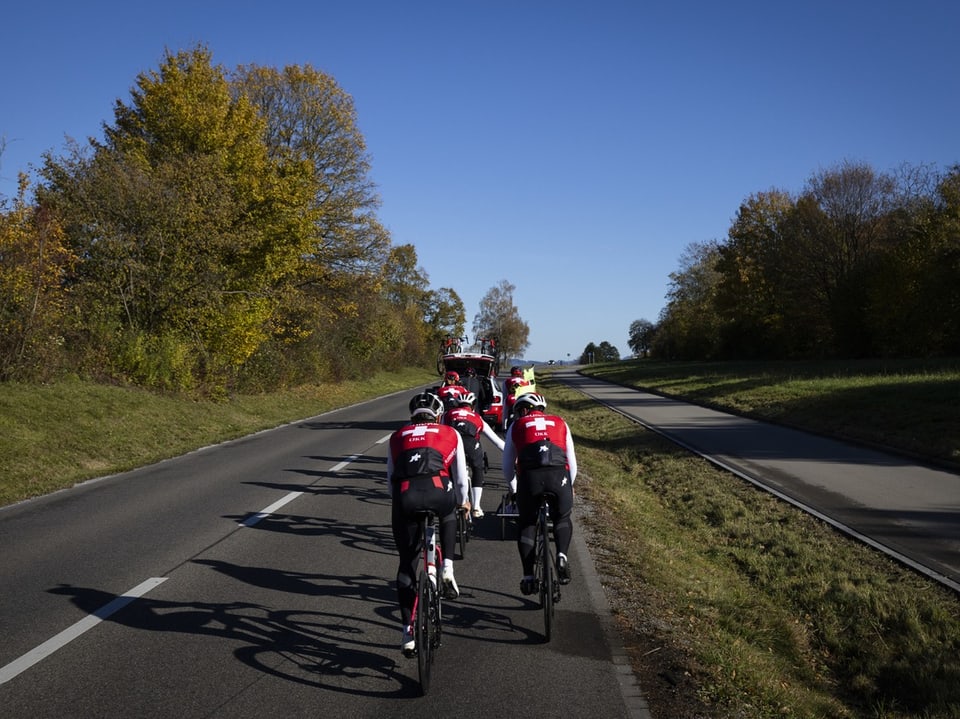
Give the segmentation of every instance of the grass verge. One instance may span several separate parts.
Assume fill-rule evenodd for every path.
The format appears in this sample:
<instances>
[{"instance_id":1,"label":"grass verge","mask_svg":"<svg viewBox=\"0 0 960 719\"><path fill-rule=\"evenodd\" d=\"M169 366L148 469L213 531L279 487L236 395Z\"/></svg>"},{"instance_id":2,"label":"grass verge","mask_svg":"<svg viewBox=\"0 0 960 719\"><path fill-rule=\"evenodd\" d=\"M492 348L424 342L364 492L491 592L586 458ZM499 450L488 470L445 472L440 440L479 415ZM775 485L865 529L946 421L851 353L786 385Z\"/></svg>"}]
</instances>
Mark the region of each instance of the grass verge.
<instances>
[{"instance_id":1,"label":"grass verge","mask_svg":"<svg viewBox=\"0 0 960 719\"><path fill-rule=\"evenodd\" d=\"M584 475L576 487L590 508L586 518L599 571L609 577L605 585L647 700L655 717L873 717L886 719L960 717L960 602L955 594L913 574L890 559L833 531L830 527L679 448L546 376L537 381L553 409L571 422Z\"/></svg>"},{"instance_id":2,"label":"grass verge","mask_svg":"<svg viewBox=\"0 0 960 719\"><path fill-rule=\"evenodd\" d=\"M887 360L776 362L665 362L646 360L611 363L589 367L584 372L607 380L758 418L841 438L886 448L960 468L960 358L929 360Z\"/></svg>"},{"instance_id":3,"label":"grass verge","mask_svg":"<svg viewBox=\"0 0 960 719\"><path fill-rule=\"evenodd\" d=\"M134 388L99 385L70 379L43 386L0 383L0 506L59 490L90 478L132 469L218 442L228 440L374 397L436 381L436 373L411 368L397 373L384 373L363 381L307 386L269 395L237 396L222 402L189 400L181 396L164 396Z\"/></svg>"}]
</instances>

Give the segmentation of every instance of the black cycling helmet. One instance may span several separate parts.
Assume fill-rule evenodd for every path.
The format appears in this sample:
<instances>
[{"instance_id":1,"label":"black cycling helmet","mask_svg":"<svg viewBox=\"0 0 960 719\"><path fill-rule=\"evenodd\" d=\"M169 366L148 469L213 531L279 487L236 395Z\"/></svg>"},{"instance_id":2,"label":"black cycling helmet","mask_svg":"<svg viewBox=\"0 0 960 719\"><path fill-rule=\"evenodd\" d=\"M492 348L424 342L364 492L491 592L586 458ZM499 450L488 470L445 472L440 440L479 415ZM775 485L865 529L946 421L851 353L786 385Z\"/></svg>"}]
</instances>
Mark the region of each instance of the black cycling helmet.
<instances>
[{"instance_id":1,"label":"black cycling helmet","mask_svg":"<svg viewBox=\"0 0 960 719\"><path fill-rule=\"evenodd\" d=\"M521 395L517 398L514 407L518 411L522 409L527 410L538 410L542 411L546 409L547 404L545 398L540 394L532 392L528 392Z\"/></svg>"},{"instance_id":2,"label":"black cycling helmet","mask_svg":"<svg viewBox=\"0 0 960 719\"><path fill-rule=\"evenodd\" d=\"M436 421L444 411L444 405L441 399L431 392L425 391L411 398L409 405L409 409L412 419L416 419L432 421Z\"/></svg>"}]
</instances>

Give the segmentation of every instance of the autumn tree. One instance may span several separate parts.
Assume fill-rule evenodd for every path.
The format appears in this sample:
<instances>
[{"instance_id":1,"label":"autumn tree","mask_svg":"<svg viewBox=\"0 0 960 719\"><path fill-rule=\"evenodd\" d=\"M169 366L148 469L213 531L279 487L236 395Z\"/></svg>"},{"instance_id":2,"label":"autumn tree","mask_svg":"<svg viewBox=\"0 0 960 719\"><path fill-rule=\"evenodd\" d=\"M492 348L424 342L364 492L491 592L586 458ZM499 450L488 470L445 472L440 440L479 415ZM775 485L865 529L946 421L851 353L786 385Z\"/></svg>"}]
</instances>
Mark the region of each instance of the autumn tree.
<instances>
[{"instance_id":1,"label":"autumn tree","mask_svg":"<svg viewBox=\"0 0 960 719\"><path fill-rule=\"evenodd\" d=\"M721 322L716 310L715 299L720 277L717 267L719 252L719 242L704 242L688 244L680 260L681 267L670 275L670 285L667 297L669 301L660 314L653 350L657 356L666 359L704 359L715 358L719 351L720 332Z\"/></svg>"},{"instance_id":2,"label":"autumn tree","mask_svg":"<svg viewBox=\"0 0 960 719\"><path fill-rule=\"evenodd\" d=\"M435 346L438 341L447 336L462 336L465 331L465 308L461 299L453 288L440 288L432 291L428 294L424 316L424 320L432 342L431 347Z\"/></svg>"},{"instance_id":3,"label":"autumn tree","mask_svg":"<svg viewBox=\"0 0 960 719\"><path fill-rule=\"evenodd\" d=\"M271 156L285 164L303 163L309 167L315 183L310 203L312 225L311 244L298 288L301 295L292 306L311 306L312 332L322 335L306 341L311 346L325 345L324 352L333 352L332 363L343 365L341 371L361 372L368 364L389 365L398 352L407 357L420 356L425 339L422 324L426 277L416 277L416 254L411 246L391 247L389 235L375 215L381 203L369 174L370 161L351 97L330 76L308 65L291 65L281 69L252 65L238 67L230 78L235 96L247 98L256 106L265 123L265 141Z\"/></svg>"},{"instance_id":4,"label":"autumn tree","mask_svg":"<svg viewBox=\"0 0 960 719\"><path fill-rule=\"evenodd\" d=\"M529 345L529 326L522 319L513 301L513 292L517 288L506 280L501 280L499 284L489 290L480 301L479 311L475 316L472 329L475 337L497 338L500 356L505 359L522 357Z\"/></svg>"},{"instance_id":5,"label":"autumn tree","mask_svg":"<svg viewBox=\"0 0 960 719\"><path fill-rule=\"evenodd\" d=\"M796 199L779 190L753 195L742 204L725 243L720 244L715 268L720 277L712 303L720 325L721 357L782 357L910 355L948 352L957 329L953 311L931 312L930 307L951 308L957 305L958 268L949 230L949 175L942 178L929 167L902 166L892 173L878 173L868 166L849 162L814 174ZM671 302L667 309L675 322L682 304Z\"/></svg>"},{"instance_id":6,"label":"autumn tree","mask_svg":"<svg viewBox=\"0 0 960 719\"><path fill-rule=\"evenodd\" d=\"M784 236L785 221L794 208L794 201L785 191L772 190L752 195L741 204L725 242L719 245L716 269L719 274L716 296L716 307L721 323L721 354L725 356L748 357L777 357L785 351L789 342L786 335L787 298L784 293L787 276L795 270L788 262Z\"/></svg>"},{"instance_id":7,"label":"autumn tree","mask_svg":"<svg viewBox=\"0 0 960 719\"><path fill-rule=\"evenodd\" d=\"M65 160L47 156L43 172L48 184L39 198L66 218L70 241L82 259L77 278L103 338L108 341L115 326L123 342L113 353L119 366L144 382L183 387L199 380L221 385L273 334L275 313L285 297L284 288L300 278L300 269L311 248L313 216L307 199L314 193L314 178L303 163L281 161L267 153L264 122L246 97L233 97L224 73L204 47L165 56L159 70L140 74L129 104L117 100L114 125L105 127L105 143L91 141L92 157L77 151Z\"/></svg>"},{"instance_id":8,"label":"autumn tree","mask_svg":"<svg viewBox=\"0 0 960 719\"><path fill-rule=\"evenodd\" d=\"M806 322L816 322L821 340L819 345L846 355L870 353L871 343L863 311L866 300L864 278L870 271L870 265L884 240L887 217L894 207L895 183L891 175L876 172L866 164L845 162L838 167L816 173L810 179L795 208L794 221L789 224L790 242L784 246L785 261L793 268L789 293L791 307L816 309L817 314L805 313Z\"/></svg>"},{"instance_id":9,"label":"autumn tree","mask_svg":"<svg viewBox=\"0 0 960 719\"><path fill-rule=\"evenodd\" d=\"M415 248L411 245L399 245L391 249L383 271L384 281L383 295L403 318L403 331L395 346L383 349L385 354L397 356L395 365L425 363L432 360L433 351L440 337L456 328L462 332L464 320L462 303L452 290L444 289L435 291L430 289L428 276L425 270L419 266Z\"/></svg>"},{"instance_id":10,"label":"autumn tree","mask_svg":"<svg viewBox=\"0 0 960 719\"><path fill-rule=\"evenodd\" d=\"M388 234L376 217L380 200L370 176L370 161L363 136L359 129L353 100L332 77L308 65L292 65L282 69L250 65L240 67L231 75L232 86L237 98L248 98L258 110L265 123L265 141L271 156L285 165L303 163L309 166L313 179L313 195L310 201L313 225L309 258L314 273L306 278L324 303L316 308L334 318L356 311L351 292L356 280L378 276L392 251Z\"/></svg>"},{"instance_id":11,"label":"autumn tree","mask_svg":"<svg viewBox=\"0 0 960 719\"><path fill-rule=\"evenodd\" d=\"M889 219L889 237L871 264L871 270L866 282L865 320L873 335L877 354L917 356L941 354L960 355L960 167L952 167L943 175L923 166L898 168L896 175L899 205Z\"/></svg>"},{"instance_id":12,"label":"autumn tree","mask_svg":"<svg viewBox=\"0 0 960 719\"><path fill-rule=\"evenodd\" d=\"M28 184L27 177L21 173L18 184L18 193L8 211L5 199L0 207L0 380L46 378L60 365L64 317L69 308L67 291L64 282L77 258L66 245L63 231L56 219L48 212L29 205L26 199Z\"/></svg>"}]
</instances>

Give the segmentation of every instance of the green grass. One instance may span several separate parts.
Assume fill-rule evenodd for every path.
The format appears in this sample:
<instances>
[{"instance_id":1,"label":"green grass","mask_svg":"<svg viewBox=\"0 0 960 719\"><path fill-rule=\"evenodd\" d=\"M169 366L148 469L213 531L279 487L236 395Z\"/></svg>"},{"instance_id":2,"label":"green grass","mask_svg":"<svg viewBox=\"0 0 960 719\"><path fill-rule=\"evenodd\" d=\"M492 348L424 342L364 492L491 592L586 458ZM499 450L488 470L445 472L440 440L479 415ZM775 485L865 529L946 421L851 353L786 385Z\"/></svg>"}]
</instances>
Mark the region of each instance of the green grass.
<instances>
[{"instance_id":1,"label":"green grass","mask_svg":"<svg viewBox=\"0 0 960 719\"><path fill-rule=\"evenodd\" d=\"M596 365L586 370L589 374L612 381L767 420L898 451L939 462L960 465L960 359L941 360L893 360L798 362L727 362L699 363L661 362L646 360Z\"/></svg>"},{"instance_id":2,"label":"green grass","mask_svg":"<svg viewBox=\"0 0 960 719\"><path fill-rule=\"evenodd\" d=\"M594 510L587 518L604 549L595 553L613 596L639 676L658 678L657 666L644 668L650 643L668 644L685 656L703 699L718 717L873 717L886 719L960 717L960 602L957 595L907 570L889 558L835 532L830 527L776 499L556 383L547 375L538 380L553 409L568 419L575 434L584 479L576 486ZM887 438L896 421L869 417L870 411L903 412L925 423L920 407L945 412L950 399L929 394L917 375L849 374L794 367L788 373L755 367L741 375L730 365L674 365L643 362L597 367L590 373L627 383L830 432L831 419L807 407L840 407L868 427L867 439ZM956 390L956 371L944 368L929 372L943 393ZM875 404L887 384L896 387L897 405ZM913 442L911 450L954 447L956 442ZM849 399L842 403L825 395L840 391ZM654 716L671 716L669 705Z\"/></svg>"},{"instance_id":3,"label":"green grass","mask_svg":"<svg viewBox=\"0 0 960 719\"><path fill-rule=\"evenodd\" d=\"M373 397L435 381L437 374L417 369L376 376L364 382L350 382L304 387L278 394L233 397L227 401L195 401L182 397L161 395L134 388L99 385L78 380L42 385L0 383L0 506L75 485L79 481L142 466L204 446L307 417Z\"/></svg>"}]
</instances>

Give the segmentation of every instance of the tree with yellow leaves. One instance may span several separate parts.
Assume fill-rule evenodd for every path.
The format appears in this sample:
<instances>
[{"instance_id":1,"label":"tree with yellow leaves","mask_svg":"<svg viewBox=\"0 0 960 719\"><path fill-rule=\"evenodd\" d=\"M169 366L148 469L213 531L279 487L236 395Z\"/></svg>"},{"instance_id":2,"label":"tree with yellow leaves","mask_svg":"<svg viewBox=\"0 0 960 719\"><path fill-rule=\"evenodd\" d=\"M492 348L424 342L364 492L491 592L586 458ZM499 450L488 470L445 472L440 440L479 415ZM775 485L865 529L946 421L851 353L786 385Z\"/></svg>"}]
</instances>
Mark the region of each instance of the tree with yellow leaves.
<instances>
[{"instance_id":1,"label":"tree with yellow leaves","mask_svg":"<svg viewBox=\"0 0 960 719\"><path fill-rule=\"evenodd\" d=\"M27 176L20 174L17 194L8 210L5 205L0 210L0 380L43 378L57 366L61 347L64 339L61 333L68 300L64 282L76 259L64 243L64 234L58 222L48 213L30 206L26 201L28 185Z\"/></svg>"}]
</instances>

